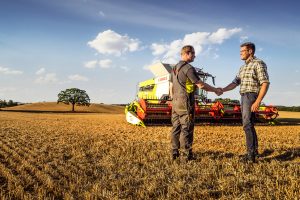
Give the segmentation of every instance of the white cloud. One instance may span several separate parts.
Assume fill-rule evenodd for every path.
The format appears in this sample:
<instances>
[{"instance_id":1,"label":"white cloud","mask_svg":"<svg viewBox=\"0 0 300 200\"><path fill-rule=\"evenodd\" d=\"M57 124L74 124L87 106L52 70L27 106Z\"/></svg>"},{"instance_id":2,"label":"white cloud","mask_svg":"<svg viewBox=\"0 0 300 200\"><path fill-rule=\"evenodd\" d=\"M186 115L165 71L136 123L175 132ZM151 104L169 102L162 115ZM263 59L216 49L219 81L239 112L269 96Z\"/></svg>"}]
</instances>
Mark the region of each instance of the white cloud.
<instances>
[{"instance_id":1,"label":"white cloud","mask_svg":"<svg viewBox=\"0 0 300 200\"><path fill-rule=\"evenodd\" d=\"M164 44L161 44L153 43L150 48L153 50L152 54L156 56L156 55L160 55L167 51L168 46Z\"/></svg>"},{"instance_id":2,"label":"white cloud","mask_svg":"<svg viewBox=\"0 0 300 200\"><path fill-rule=\"evenodd\" d=\"M140 42L138 39L133 39L131 38L126 35L121 35L111 30L106 30L106 31L99 33L97 37L93 40L88 42L88 45L93 48L97 50L99 53L104 54L109 54L119 56L124 53L129 51L130 52L138 51Z\"/></svg>"},{"instance_id":3,"label":"white cloud","mask_svg":"<svg viewBox=\"0 0 300 200\"><path fill-rule=\"evenodd\" d=\"M58 82L58 79L55 73L48 73L43 76L38 77L35 81L35 83L39 83L43 84L50 83L54 83Z\"/></svg>"},{"instance_id":4,"label":"white cloud","mask_svg":"<svg viewBox=\"0 0 300 200\"><path fill-rule=\"evenodd\" d=\"M206 32L195 32L197 33L193 33L185 35L182 46L185 45L193 45L195 49L196 53L201 53L203 49L203 47L201 46L208 44L209 42L209 38L210 33Z\"/></svg>"},{"instance_id":5,"label":"white cloud","mask_svg":"<svg viewBox=\"0 0 300 200\"><path fill-rule=\"evenodd\" d=\"M37 71L36 72L35 74L38 75L44 74L46 70L44 69L46 68L41 68Z\"/></svg>"},{"instance_id":6,"label":"white cloud","mask_svg":"<svg viewBox=\"0 0 300 200\"><path fill-rule=\"evenodd\" d=\"M0 66L0 74L3 73L1 74L14 75L23 74L23 72L18 70L13 70L9 68L3 67Z\"/></svg>"},{"instance_id":7,"label":"white cloud","mask_svg":"<svg viewBox=\"0 0 300 200\"><path fill-rule=\"evenodd\" d=\"M216 32L212 33L209 37L209 41L210 39L211 43L222 44L224 40L229 38L233 35L242 31L242 29L240 28L236 28L228 30L225 28L222 28L218 29Z\"/></svg>"},{"instance_id":8,"label":"white cloud","mask_svg":"<svg viewBox=\"0 0 300 200\"><path fill-rule=\"evenodd\" d=\"M99 63L100 67L103 68L111 68L112 66L112 61L109 59L103 59L105 60L100 60Z\"/></svg>"},{"instance_id":9,"label":"white cloud","mask_svg":"<svg viewBox=\"0 0 300 200\"><path fill-rule=\"evenodd\" d=\"M96 68L97 64L98 66L98 61L96 60L91 60L93 61L89 61L85 63L84 62L84 67L87 68L93 69L91 68Z\"/></svg>"},{"instance_id":10,"label":"white cloud","mask_svg":"<svg viewBox=\"0 0 300 200\"><path fill-rule=\"evenodd\" d=\"M111 68L112 66L112 60L108 59L104 59L102 60L98 60L100 61L95 60L86 62L84 65L84 67L92 69L90 68L96 68L98 66L101 68Z\"/></svg>"},{"instance_id":11,"label":"white cloud","mask_svg":"<svg viewBox=\"0 0 300 200\"><path fill-rule=\"evenodd\" d=\"M86 81L90 80L86 77L76 74L72 75L69 75L68 78L73 81Z\"/></svg>"},{"instance_id":12,"label":"white cloud","mask_svg":"<svg viewBox=\"0 0 300 200\"><path fill-rule=\"evenodd\" d=\"M183 39L179 39L175 40L168 44L163 43L165 44L153 43L151 46L153 56L154 55L162 55L162 61L165 62L173 64L174 63L178 62L179 57L182 46L187 45L191 45L195 48L196 56L203 52L205 46L212 45L218 45L222 44L225 40L242 31L242 29L240 28L227 29L225 28L220 28L215 32L211 33L207 32L197 32L189 34L186 34ZM218 57L218 55L213 55L214 59Z\"/></svg>"}]
</instances>

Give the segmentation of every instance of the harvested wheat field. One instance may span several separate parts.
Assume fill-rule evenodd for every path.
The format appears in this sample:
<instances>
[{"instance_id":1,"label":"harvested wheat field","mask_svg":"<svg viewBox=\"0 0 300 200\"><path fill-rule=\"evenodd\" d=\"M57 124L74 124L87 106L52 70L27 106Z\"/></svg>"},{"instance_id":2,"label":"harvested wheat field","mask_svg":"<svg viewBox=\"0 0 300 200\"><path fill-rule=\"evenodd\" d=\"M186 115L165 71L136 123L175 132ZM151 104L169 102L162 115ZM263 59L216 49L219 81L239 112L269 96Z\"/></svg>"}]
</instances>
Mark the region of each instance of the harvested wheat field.
<instances>
[{"instance_id":1,"label":"harvested wheat field","mask_svg":"<svg viewBox=\"0 0 300 200\"><path fill-rule=\"evenodd\" d=\"M195 126L195 132L194 149L197 159L188 163L182 158L177 162L173 162L170 158L170 143L169 138L170 126L160 126L143 128L130 125L125 120L124 114L83 113L79 114L65 113L33 113L0 111L0 199L300 199L300 126L257 126L261 156L256 164L246 164L239 162L239 155L244 154L244 134L241 126Z\"/></svg>"}]
</instances>

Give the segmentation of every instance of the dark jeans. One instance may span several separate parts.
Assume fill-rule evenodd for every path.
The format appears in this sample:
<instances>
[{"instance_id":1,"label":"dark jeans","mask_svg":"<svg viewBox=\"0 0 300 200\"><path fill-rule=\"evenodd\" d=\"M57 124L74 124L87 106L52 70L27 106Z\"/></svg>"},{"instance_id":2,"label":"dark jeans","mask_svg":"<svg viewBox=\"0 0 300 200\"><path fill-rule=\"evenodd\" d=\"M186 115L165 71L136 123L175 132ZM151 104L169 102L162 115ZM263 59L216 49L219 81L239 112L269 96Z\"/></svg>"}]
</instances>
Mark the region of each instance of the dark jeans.
<instances>
[{"instance_id":1,"label":"dark jeans","mask_svg":"<svg viewBox=\"0 0 300 200\"><path fill-rule=\"evenodd\" d=\"M255 93L243 93L245 94L241 94L241 106L242 116L243 128L245 132L246 137L247 153L250 154L255 154L258 148L258 142L257 135L256 131L254 127L255 115L255 113L251 112L251 108L252 104L256 101L258 95Z\"/></svg>"}]
</instances>

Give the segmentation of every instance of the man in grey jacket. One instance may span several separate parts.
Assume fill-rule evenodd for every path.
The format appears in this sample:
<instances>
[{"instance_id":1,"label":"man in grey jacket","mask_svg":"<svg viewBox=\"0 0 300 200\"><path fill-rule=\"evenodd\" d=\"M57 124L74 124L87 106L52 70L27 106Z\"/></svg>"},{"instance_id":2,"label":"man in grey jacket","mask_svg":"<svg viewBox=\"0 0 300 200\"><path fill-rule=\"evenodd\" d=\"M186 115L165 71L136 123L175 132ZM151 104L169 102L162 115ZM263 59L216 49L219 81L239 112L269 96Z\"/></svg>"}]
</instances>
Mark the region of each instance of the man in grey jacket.
<instances>
[{"instance_id":1,"label":"man in grey jacket","mask_svg":"<svg viewBox=\"0 0 300 200\"><path fill-rule=\"evenodd\" d=\"M191 65L189 63L193 62L195 57L195 52L193 46L187 45L182 48L181 53L181 61L173 68L171 76L171 84L172 108L172 124L173 126L171 134L172 151L172 155L173 161L179 157L179 152L180 144L184 148L187 160L194 160L192 149L193 140L194 124L195 100L195 90L196 86L207 91L215 92L218 95L222 94L222 90L211 86L201 81L196 72L195 68Z\"/></svg>"}]
</instances>

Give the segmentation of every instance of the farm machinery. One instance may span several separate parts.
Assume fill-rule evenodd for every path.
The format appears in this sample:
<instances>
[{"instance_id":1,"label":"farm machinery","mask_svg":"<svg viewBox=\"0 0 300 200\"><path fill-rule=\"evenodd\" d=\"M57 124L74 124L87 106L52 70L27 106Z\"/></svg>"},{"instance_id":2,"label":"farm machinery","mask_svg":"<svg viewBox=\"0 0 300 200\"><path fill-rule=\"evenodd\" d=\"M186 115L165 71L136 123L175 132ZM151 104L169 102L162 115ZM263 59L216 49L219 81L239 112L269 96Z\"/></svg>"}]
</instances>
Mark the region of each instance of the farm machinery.
<instances>
[{"instance_id":1,"label":"farm machinery","mask_svg":"<svg viewBox=\"0 0 300 200\"><path fill-rule=\"evenodd\" d=\"M149 67L151 71L156 77L139 83L138 87L137 98L133 101L125 107L126 119L129 123L141 126L163 124L171 124L172 103L169 92L170 90L170 82L172 65L159 62ZM207 98L207 92L201 89L197 89L195 93L195 123L241 123L242 118L240 104L238 100L222 99L217 99L213 101ZM278 115L278 111L276 107L269 105L261 105L256 113L255 112L256 121L262 123L274 124L274 121ZM199 68L195 68L199 77L203 82L207 82L208 78L211 78L214 85L215 85L215 77Z\"/></svg>"}]
</instances>

